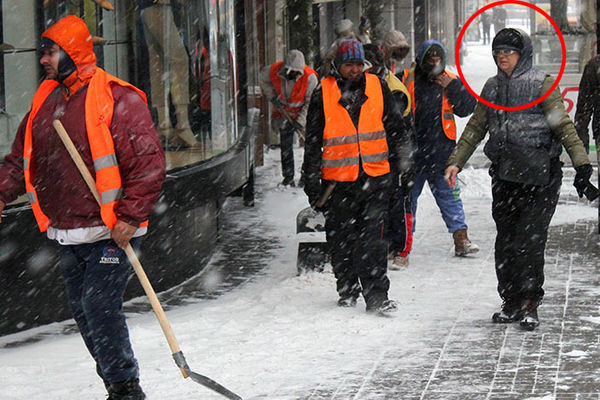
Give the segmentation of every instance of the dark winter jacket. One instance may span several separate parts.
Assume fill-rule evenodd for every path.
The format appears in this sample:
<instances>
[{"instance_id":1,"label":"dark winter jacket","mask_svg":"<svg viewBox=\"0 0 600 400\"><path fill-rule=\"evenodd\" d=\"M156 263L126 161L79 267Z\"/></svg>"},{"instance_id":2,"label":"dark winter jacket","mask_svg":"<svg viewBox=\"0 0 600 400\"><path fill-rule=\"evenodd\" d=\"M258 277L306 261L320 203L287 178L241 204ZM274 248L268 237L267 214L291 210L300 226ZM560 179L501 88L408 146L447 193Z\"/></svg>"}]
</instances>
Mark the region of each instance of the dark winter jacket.
<instances>
[{"instance_id":1,"label":"dark winter jacket","mask_svg":"<svg viewBox=\"0 0 600 400\"><path fill-rule=\"evenodd\" d=\"M314 206L318 200L322 191L321 174L323 133L325 125L322 90L320 84L314 92L309 106L306 130L306 136L303 167L302 166L305 182L305 192L309 198L310 204ZM405 125L400 108L385 82L380 80L382 88L384 105L383 120L389 151L389 160L392 173L404 172L409 170L413 167L409 156L402 148L410 144L408 127ZM363 78L356 82L346 80L338 76L336 79L342 95L340 102L344 101L348 104L347 109L356 128L358 126L361 107L366 99L364 93L366 80ZM364 179L366 174L360 166L359 179ZM379 177L370 177L370 179L388 179L386 175ZM324 187L328 182L323 182Z\"/></svg>"},{"instance_id":2,"label":"dark winter jacket","mask_svg":"<svg viewBox=\"0 0 600 400\"><path fill-rule=\"evenodd\" d=\"M484 148L485 153L494 164L502 164L503 154L515 150L511 146L516 145L527 148L532 153L539 150L546 153L549 158L558 158L562 150L561 142L552 134L549 122L545 117L542 105L538 104L523 110L505 112L491 107L486 107L490 137ZM544 94L542 90L543 82L548 75L542 71L533 68L533 61L531 40L526 33L520 31L523 45L519 60L509 78L499 67L497 75L489 79L484 86L482 93L483 98L497 105L513 107L529 103L539 98ZM545 156L539 153L539 157L532 157L530 161L534 164L544 162Z\"/></svg>"},{"instance_id":3,"label":"dark winter jacket","mask_svg":"<svg viewBox=\"0 0 600 400\"><path fill-rule=\"evenodd\" d=\"M566 112L559 89L555 89L548 97L537 106L518 111L502 111L478 103L454 151L448 160L446 165L456 165L461 169L489 130L491 136L484 151L496 167L500 167L509 154L505 153L524 149L523 155L544 152L553 159L558 159L561 149L560 144L565 147L575 167L589 163L587 155L571 121ZM524 47L519 60L510 78L498 67L498 74L487 81L482 92L482 97L493 103L506 106L515 106L530 102L544 93L548 92L554 82L553 78L532 68L532 58L531 41L526 33L521 31ZM520 157L523 162L534 164L538 161L535 157Z\"/></svg>"},{"instance_id":4,"label":"dark winter jacket","mask_svg":"<svg viewBox=\"0 0 600 400\"><path fill-rule=\"evenodd\" d=\"M448 99L452 105L454 113L461 117L465 117L472 113L477 101L466 89L459 79L454 79L445 89L441 86L429 81L422 68L424 55L427 48L433 44L437 44L444 49L443 44L437 41L431 40L423 43L419 48L416 59L415 76L415 99L411 100L415 102L414 123L418 148L415 157L415 172L422 173L443 174L447 160L455 146L455 141L448 138L444 132L442 122L442 91L444 90ZM444 63L447 58L444 50Z\"/></svg>"},{"instance_id":5,"label":"dark winter jacket","mask_svg":"<svg viewBox=\"0 0 600 400\"><path fill-rule=\"evenodd\" d=\"M600 56L596 56L589 61L586 65L579 85L579 91L575 116L575 126L579 136L587 150L589 150L589 144L590 140L588 130L589 123L593 116L592 128L593 136L598 144L600 140Z\"/></svg>"},{"instance_id":6,"label":"dark winter jacket","mask_svg":"<svg viewBox=\"0 0 600 400\"><path fill-rule=\"evenodd\" d=\"M32 122L33 155L30 168L33 174L33 182L42 211L50 220L50 226L59 229L67 229L100 226L104 224L100 216L100 208L53 127L52 123L56 118L61 121L91 174L95 178L95 171L86 130L85 111L85 101L89 81L96 70L94 53L88 35L74 35L75 30L65 26L64 30L53 28L51 39L67 52L77 66L77 71L63 81L46 99ZM122 182L123 193L115 211L119 220L136 227L149 217L159 194L165 175L165 160L153 122L146 104L137 92L130 88L114 85L112 89L114 100L114 112L110 127ZM25 129L29 114L27 114L19 126L10 154L5 157L4 164L0 169L0 200L9 203L25 192L23 165L23 153Z\"/></svg>"}]
</instances>

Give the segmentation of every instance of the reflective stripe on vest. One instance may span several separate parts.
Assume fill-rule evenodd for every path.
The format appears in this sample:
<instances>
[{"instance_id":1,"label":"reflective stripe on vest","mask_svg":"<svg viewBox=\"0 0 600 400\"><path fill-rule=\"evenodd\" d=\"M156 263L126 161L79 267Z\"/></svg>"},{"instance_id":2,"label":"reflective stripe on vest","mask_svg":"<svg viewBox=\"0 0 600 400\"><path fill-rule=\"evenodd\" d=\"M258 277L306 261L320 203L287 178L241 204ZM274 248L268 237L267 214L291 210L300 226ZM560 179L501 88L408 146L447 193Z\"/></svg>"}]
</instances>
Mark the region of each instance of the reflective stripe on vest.
<instances>
[{"instance_id":1,"label":"reflective stripe on vest","mask_svg":"<svg viewBox=\"0 0 600 400\"><path fill-rule=\"evenodd\" d=\"M388 149L383 120L383 95L379 78L367 72L365 92L367 99L361 108L357 130L348 112L339 102L341 93L334 77L330 76L321 81L325 122L325 126L323 134L323 155L321 173L323 179L339 181L357 181L359 173L359 164L362 160L362 168L369 176L379 176L390 172L390 166L388 160Z\"/></svg>"},{"instance_id":2,"label":"reflective stripe on vest","mask_svg":"<svg viewBox=\"0 0 600 400\"><path fill-rule=\"evenodd\" d=\"M442 89L442 108L441 113L443 129L447 138L451 140L456 140L456 135L457 133L454 114L452 105L447 97L444 89ZM411 97L411 102L413 117L415 116L415 89L414 68L409 69L405 69L403 73L403 82L408 89ZM456 75L446 70L445 73L453 79L457 79Z\"/></svg>"},{"instance_id":3,"label":"reflective stripe on vest","mask_svg":"<svg viewBox=\"0 0 600 400\"><path fill-rule=\"evenodd\" d=\"M278 75L283 66L283 62L281 61L272 64L270 71L270 79L273 85L275 91L284 108L294 120L304 105L309 75L313 74L317 75L315 71L309 67L305 65L303 75L297 80L292 89L289 99L286 99L282 90L282 78ZM273 107L272 112L272 117L276 119L280 119L283 117L277 109Z\"/></svg>"},{"instance_id":4,"label":"reflective stripe on vest","mask_svg":"<svg viewBox=\"0 0 600 400\"><path fill-rule=\"evenodd\" d=\"M96 184L101 200L100 215L107 228L112 229L117 219L115 212L122 191L120 174L111 133L109 129L112 120L114 108L114 100L112 94L111 84L116 84L130 88L136 91L146 103L145 94L134 86L107 73L102 68L98 68L90 81L85 101L85 117L87 134L96 175ZM33 151L32 138L32 122L42 105L53 90L58 86L58 82L51 80L46 80L40 86L34 97L31 111L27 122L24 146L24 171L26 188L36 220L42 232L46 231L49 225L49 218L42 212L34 186L30 170ZM140 226L147 226L148 221L144 221Z\"/></svg>"}]
</instances>

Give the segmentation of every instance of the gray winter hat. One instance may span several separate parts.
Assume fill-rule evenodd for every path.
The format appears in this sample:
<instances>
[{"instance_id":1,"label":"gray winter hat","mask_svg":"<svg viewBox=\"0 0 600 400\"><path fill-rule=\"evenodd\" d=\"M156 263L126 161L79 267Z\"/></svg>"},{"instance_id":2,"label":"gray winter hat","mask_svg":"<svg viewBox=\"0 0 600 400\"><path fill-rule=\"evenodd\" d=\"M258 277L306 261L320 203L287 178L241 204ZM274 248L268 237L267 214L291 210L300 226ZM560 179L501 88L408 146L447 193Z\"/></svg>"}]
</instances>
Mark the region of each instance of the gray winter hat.
<instances>
[{"instance_id":1,"label":"gray winter hat","mask_svg":"<svg viewBox=\"0 0 600 400\"><path fill-rule=\"evenodd\" d=\"M334 28L335 30L336 35L341 35L339 34L343 32L350 31L353 27L353 22L349 19L343 19L337 23Z\"/></svg>"},{"instance_id":2,"label":"gray winter hat","mask_svg":"<svg viewBox=\"0 0 600 400\"><path fill-rule=\"evenodd\" d=\"M300 51L295 49L289 51L285 56L283 62L283 69L285 73L289 73L291 71L295 71L303 73L305 65L305 59L303 53Z\"/></svg>"},{"instance_id":3,"label":"gray winter hat","mask_svg":"<svg viewBox=\"0 0 600 400\"><path fill-rule=\"evenodd\" d=\"M385 34L382 42L382 46L390 49L397 47L406 48L410 48L410 46L406 39L404 34L402 32L395 30L391 30Z\"/></svg>"}]
</instances>

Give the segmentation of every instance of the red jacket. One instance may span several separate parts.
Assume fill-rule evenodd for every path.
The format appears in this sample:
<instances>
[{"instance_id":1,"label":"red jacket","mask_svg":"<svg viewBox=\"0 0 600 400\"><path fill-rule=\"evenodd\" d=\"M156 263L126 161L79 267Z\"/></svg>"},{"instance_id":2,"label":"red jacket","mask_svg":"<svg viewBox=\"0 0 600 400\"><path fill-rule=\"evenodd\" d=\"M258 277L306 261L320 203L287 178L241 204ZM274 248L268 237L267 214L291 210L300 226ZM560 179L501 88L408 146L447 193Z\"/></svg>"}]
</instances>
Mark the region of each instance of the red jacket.
<instances>
[{"instance_id":1,"label":"red jacket","mask_svg":"<svg viewBox=\"0 0 600 400\"><path fill-rule=\"evenodd\" d=\"M68 54L77 67L46 99L32 121L32 145L33 151L30 168L41 211L48 217L50 226L59 229L69 229L104 225L100 215L100 208L61 141L52 124L53 120L59 118L94 179L95 174L86 127L85 104L88 85L97 68L90 33L84 21L75 16L71 15L60 20L45 31L41 36L51 39ZM135 90L123 86L113 85L114 110L110 128L121 177L123 193L115 211L117 219L136 227L149 217L160 192L165 175L165 161L157 133L145 102ZM0 200L8 204L26 191L23 167L23 151L26 126L29 115L28 113L20 124L11 152L0 169Z\"/></svg>"},{"instance_id":2,"label":"red jacket","mask_svg":"<svg viewBox=\"0 0 600 400\"><path fill-rule=\"evenodd\" d=\"M99 207L53 127L52 122L58 114L63 114L60 119L82 157L91 174L95 176L85 125L84 103L87 90L85 86L72 95L67 102L59 86L49 96L33 121L33 167L34 185L43 211L50 219L50 226L60 229L68 229L103 225ZM135 226L149 217L160 192L165 175L165 159L148 108L137 93L125 87L113 86L113 93L115 106L113 119L110 127L122 177L123 193L116 212L118 219ZM25 126L28 116L27 114L20 125L10 154L5 157L4 164L0 169L0 200L8 203L25 192L23 172L23 149Z\"/></svg>"}]
</instances>

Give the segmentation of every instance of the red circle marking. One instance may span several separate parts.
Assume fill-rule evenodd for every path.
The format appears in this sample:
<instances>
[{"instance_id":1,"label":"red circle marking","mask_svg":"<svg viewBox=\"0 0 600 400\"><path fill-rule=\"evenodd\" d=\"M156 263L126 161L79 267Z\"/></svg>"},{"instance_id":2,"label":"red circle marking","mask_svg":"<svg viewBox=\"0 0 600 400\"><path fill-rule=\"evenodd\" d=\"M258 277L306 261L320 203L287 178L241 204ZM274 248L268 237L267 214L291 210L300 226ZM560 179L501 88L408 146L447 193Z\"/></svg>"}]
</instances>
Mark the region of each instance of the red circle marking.
<instances>
[{"instance_id":1,"label":"red circle marking","mask_svg":"<svg viewBox=\"0 0 600 400\"><path fill-rule=\"evenodd\" d=\"M476 11L467 21L461 30L456 43L455 52L456 65L459 76L467 89L477 100L486 105L493 108L506 111L516 111L525 109L536 105L546 99L558 85L562 77L566 63L566 45L562 34L558 26L552 18L545 11L533 4L528 3L524 1L514 0L501 0L489 4ZM551 23L559 38L562 50L562 58L561 67L554 83L548 91L538 99L523 105L511 107L503 106L492 103L484 99L475 92L470 86L464 77L460 63L460 45L466 30L473 21L476 18L485 11L489 9L502 4L514 4L528 7L543 15Z\"/></svg>"}]
</instances>

